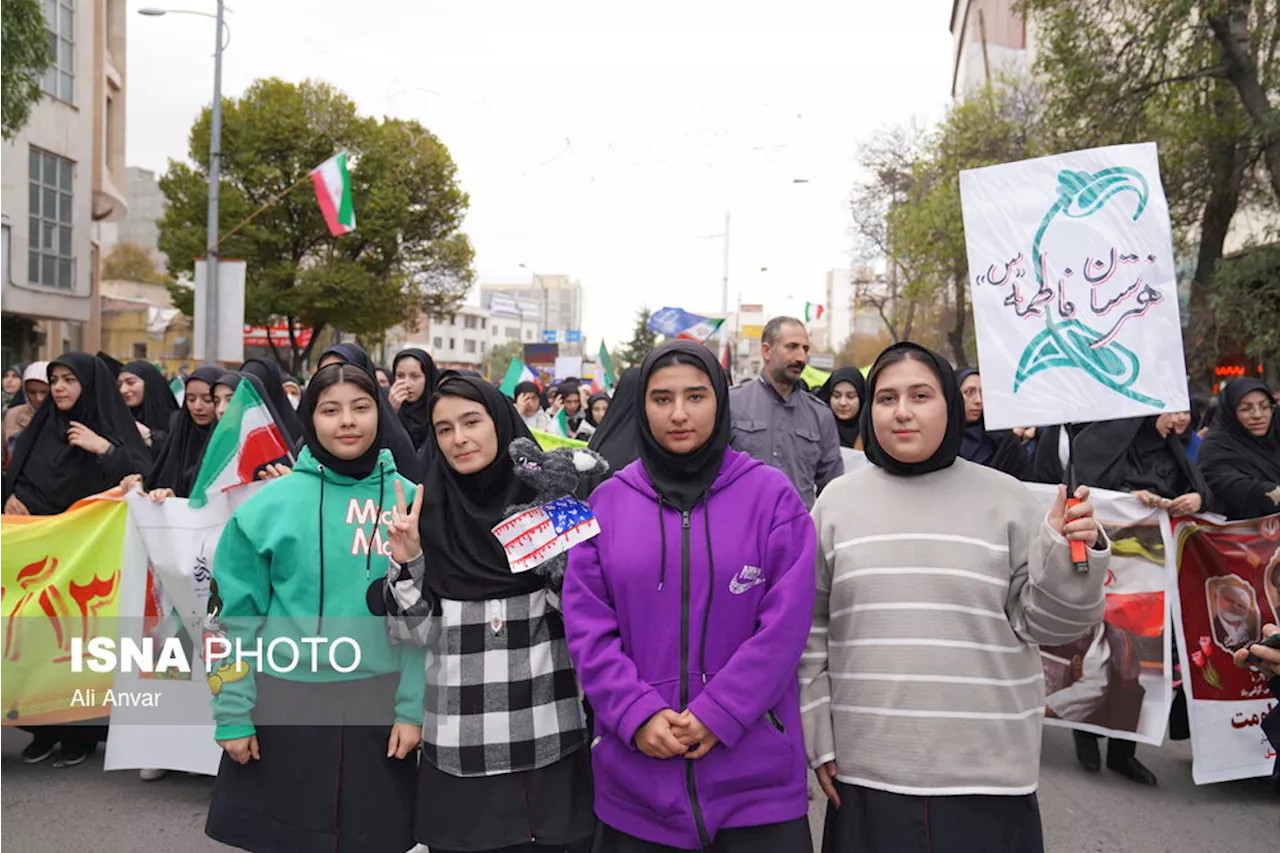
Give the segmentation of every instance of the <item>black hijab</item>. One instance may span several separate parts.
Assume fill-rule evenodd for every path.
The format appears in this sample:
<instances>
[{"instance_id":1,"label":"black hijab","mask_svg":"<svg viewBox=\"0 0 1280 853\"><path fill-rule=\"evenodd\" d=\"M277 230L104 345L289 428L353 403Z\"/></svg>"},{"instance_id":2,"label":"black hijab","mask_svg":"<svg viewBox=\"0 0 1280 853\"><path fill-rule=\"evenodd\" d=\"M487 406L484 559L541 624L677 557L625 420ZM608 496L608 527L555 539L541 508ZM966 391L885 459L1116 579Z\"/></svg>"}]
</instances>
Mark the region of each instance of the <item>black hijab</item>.
<instances>
[{"instance_id":1,"label":"black hijab","mask_svg":"<svg viewBox=\"0 0 1280 853\"><path fill-rule=\"evenodd\" d=\"M599 392L590 395L587 404L585 418L588 423L593 427L598 428L599 424L595 419L592 413L593 407L595 403L601 400L609 401L612 406L610 394L603 392ZM608 410L606 408L606 415Z\"/></svg>"},{"instance_id":2,"label":"black hijab","mask_svg":"<svg viewBox=\"0 0 1280 853\"><path fill-rule=\"evenodd\" d=\"M233 391L237 388L241 380L240 374L233 371L224 371L219 375L214 383L216 385L221 385L229 388Z\"/></svg>"},{"instance_id":3,"label":"black hijab","mask_svg":"<svg viewBox=\"0 0 1280 853\"><path fill-rule=\"evenodd\" d=\"M918 476L950 467L958 456L962 441L965 418L963 401L950 363L940 355L912 342L900 342L889 347L880 354L870 372L867 385L867 398L860 415L860 429L866 455L869 461L891 474L898 476ZM905 463L891 456L877 441L872 420L872 413L877 382L883 369L904 359L899 353L905 352L914 353L914 358L930 366L938 379L947 406L947 424L945 434L940 445L928 459L915 463Z\"/></svg>"},{"instance_id":4,"label":"black hijab","mask_svg":"<svg viewBox=\"0 0 1280 853\"><path fill-rule=\"evenodd\" d=\"M272 361L255 358L248 360L241 365L240 374L257 378L260 391L265 390L264 400L271 405L277 424L281 426L286 443L292 448L297 446L302 437L302 426L297 414L291 405L283 387L283 373L279 365Z\"/></svg>"},{"instance_id":5,"label":"black hijab","mask_svg":"<svg viewBox=\"0 0 1280 853\"><path fill-rule=\"evenodd\" d=\"M1051 426L1039 431L1040 436L1033 465L1032 480L1053 484L1066 483L1067 477L1061 459L1060 448L1062 429L1069 429L1073 438L1071 455L1078 485L1118 491L1124 491L1124 478L1128 468L1126 461L1129 451L1146 419L1139 417L1081 424L1073 424L1068 427Z\"/></svg>"},{"instance_id":6,"label":"black hijab","mask_svg":"<svg viewBox=\"0 0 1280 853\"><path fill-rule=\"evenodd\" d=\"M1236 467L1251 471L1256 479L1280 484L1280 417L1273 411L1269 430L1263 437L1255 437L1240 421L1235 411L1242 399L1251 392L1262 391L1270 403L1273 399L1271 391L1262 381L1241 377L1230 382L1220 391L1220 404L1216 420L1205 438L1199 453L1200 462L1205 467L1223 460L1231 460Z\"/></svg>"},{"instance_id":7,"label":"black hijab","mask_svg":"<svg viewBox=\"0 0 1280 853\"><path fill-rule=\"evenodd\" d=\"M1188 452L1191 430L1181 437L1171 430L1166 436L1161 436L1156 426L1158 417L1154 416L1145 419L1139 428L1124 458L1124 470L1120 477L1122 491L1148 490L1170 500L1192 491L1198 493L1202 499L1203 508L1207 510L1210 499L1208 488L1198 466L1191 460Z\"/></svg>"},{"instance_id":8,"label":"black hijab","mask_svg":"<svg viewBox=\"0 0 1280 853\"><path fill-rule=\"evenodd\" d=\"M683 512L689 511L708 491L719 472L730 440L731 428L728 382L723 369L706 347L687 340L670 340L655 348L644 360L636 393L637 418L639 438L639 455L645 470L661 499ZM644 402L657 362L672 353L692 358L709 378L715 396L717 409L714 431L705 443L689 453L677 454L662 447L653 434L644 411Z\"/></svg>"},{"instance_id":9,"label":"black hijab","mask_svg":"<svg viewBox=\"0 0 1280 853\"><path fill-rule=\"evenodd\" d=\"M638 418L642 416L643 409L640 386L641 371L639 367L629 367L621 375L609 408L599 427L590 439L588 446L608 461L611 473L616 473L639 458Z\"/></svg>"},{"instance_id":10,"label":"black hijab","mask_svg":"<svg viewBox=\"0 0 1280 853\"><path fill-rule=\"evenodd\" d=\"M392 451L398 473L416 482L421 478L420 460L414 444L387 398L388 389L378 385L380 446ZM364 349L354 343L338 343L322 352L317 363L323 362L327 356L336 355L345 363L355 365L374 377L377 385L377 367ZM300 412L306 401L307 394L304 389L303 398L298 407Z\"/></svg>"},{"instance_id":11,"label":"black hijab","mask_svg":"<svg viewBox=\"0 0 1280 853\"><path fill-rule=\"evenodd\" d=\"M971 423L966 420L959 454L961 458L986 466L995 454L998 443L986 432L984 417L980 416L977 421ZM957 373L956 378L957 389L960 389L966 379L971 376L979 375L979 370L968 368Z\"/></svg>"},{"instance_id":12,"label":"black hijab","mask_svg":"<svg viewBox=\"0 0 1280 853\"><path fill-rule=\"evenodd\" d=\"M129 408L136 421L144 424L153 431L168 431L172 417L179 407L168 384L157 367L151 363L143 360L136 360L123 365L121 372L127 372L142 380L144 389L141 404Z\"/></svg>"},{"instance_id":13,"label":"black hijab","mask_svg":"<svg viewBox=\"0 0 1280 853\"><path fill-rule=\"evenodd\" d=\"M400 407L398 415L415 448L423 448L431 439L431 400L441 376L431 356L421 349L411 348L397 353L392 364L392 377L394 383L394 373L396 365L404 358L412 358L418 361L425 376L424 394L416 401L405 401Z\"/></svg>"},{"instance_id":14,"label":"black hijab","mask_svg":"<svg viewBox=\"0 0 1280 853\"><path fill-rule=\"evenodd\" d=\"M423 478L424 497L419 523L423 552L429 555L425 586L432 597L463 601L488 600L530 593L542 587L545 579L535 572L512 573L504 550L491 529L504 519L509 507L532 501L536 492L517 478L507 449L516 438L533 438L514 406L497 388L481 379L447 371L440 378L428 405L432 411L442 395L457 396L481 404L492 418L497 436L497 456L485 469L469 475L459 474L450 466L431 429L427 437L438 460Z\"/></svg>"},{"instance_id":15,"label":"black hijab","mask_svg":"<svg viewBox=\"0 0 1280 853\"><path fill-rule=\"evenodd\" d=\"M183 407L172 417L168 439L158 455L153 466L144 478L144 488L149 491L160 488L173 489L176 497L184 498L189 496L197 476L204 451L216 421L203 426L194 422L184 403ZM184 378L184 385L194 381L201 381L210 385L210 393L224 372L217 365L205 365Z\"/></svg>"},{"instance_id":16,"label":"black hijab","mask_svg":"<svg viewBox=\"0 0 1280 853\"><path fill-rule=\"evenodd\" d=\"M96 357L84 352L70 352L49 363L49 373L58 365L71 370L80 382L81 394L75 405L66 413L58 409L51 393L35 412L29 425L19 436L10 467L4 478L3 500L15 493L33 515L51 515L63 512L76 501L117 485L123 477L111 475L95 454L67 443L67 431L72 421L81 423L114 445L113 454L125 454L127 463L113 468L141 473L151 467L150 454L107 366Z\"/></svg>"},{"instance_id":17,"label":"black hijab","mask_svg":"<svg viewBox=\"0 0 1280 853\"><path fill-rule=\"evenodd\" d=\"M836 369L814 394L829 407L831 398L837 385L842 382L847 382L853 385L859 399L859 412L867 406L866 393L866 379L858 368L851 367L842 367ZM840 443L844 447L853 449L859 437L859 419L856 415L852 419L845 420L835 417Z\"/></svg>"},{"instance_id":18,"label":"black hijab","mask_svg":"<svg viewBox=\"0 0 1280 853\"><path fill-rule=\"evenodd\" d=\"M373 384L375 403L378 398L376 377L372 372L354 364L344 363L323 367L312 377L308 393L303 394L298 411L302 427L304 444L321 465L343 476L358 480L366 478L373 472L383 445L382 436L382 409L378 406L378 424L374 439L367 450L360 456L354 459L343 459L333 454L321 443L315 430L314 419L316 400L320 394L315 391L316 380L322 377L327 380L329 375L340 374L340 381L328 386L333 387L349 380L341 378L358 372L368 377Z\"/></svg>"}]
</instances>

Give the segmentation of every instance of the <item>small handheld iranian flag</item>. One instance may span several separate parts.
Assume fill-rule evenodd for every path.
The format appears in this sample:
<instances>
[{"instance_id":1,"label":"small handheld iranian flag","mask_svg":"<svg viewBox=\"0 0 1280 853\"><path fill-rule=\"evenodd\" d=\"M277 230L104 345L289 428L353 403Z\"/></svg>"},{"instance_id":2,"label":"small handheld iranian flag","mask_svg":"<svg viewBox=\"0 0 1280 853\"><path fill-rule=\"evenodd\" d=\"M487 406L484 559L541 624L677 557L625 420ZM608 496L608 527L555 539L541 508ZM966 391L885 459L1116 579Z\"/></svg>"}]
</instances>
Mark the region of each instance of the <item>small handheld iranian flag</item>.
<instances>
[{"instance_id":1,"label":"small handheld iranian flag","mask_svg":"<svg viewBox=\"0 0 1280 853\"><path fill-rule=\"evenodd\" d=\"M353 205L351 187L347 164L347 154L343 151L310 172L318 202L332 236L338 236L355 230L356 222Z\"/></svg>"},{"instance_id":2,"label":"small handheld iranian flag","mask_svg":"<svg viewBox=\"0 0 1280 853\"><path fill-rule=\"evenodd\" d=\"M258 394L252 382L246 380L240 382L224 413L211 434L189 499L190 507L202 508L212 495L254 482L255 471L289 453L287 444L268 407Z\"/></svg>"},{"instance_id":3,"label":"small handheld iranian flag","mask_svg":"<svg viewBox=\"0 0 1280 853\"><path fill-rule=\"evenodd\" d=\"M602 339L593 376L592 387L592 393L608 392L612 393L615 382L615 370L612 357Z\"/></svg>"},{"instance_id":4,"label":"small handheld iranian flag","mask_svg":"<svg viewBox=\"0 0 1280 853\"><path fill-rule=\"evenodd\" d=\"M812 322L821 319L825 313L825 306L821 304L806 302L805 307L805 323Z\"/></svg>"}]
</instances>

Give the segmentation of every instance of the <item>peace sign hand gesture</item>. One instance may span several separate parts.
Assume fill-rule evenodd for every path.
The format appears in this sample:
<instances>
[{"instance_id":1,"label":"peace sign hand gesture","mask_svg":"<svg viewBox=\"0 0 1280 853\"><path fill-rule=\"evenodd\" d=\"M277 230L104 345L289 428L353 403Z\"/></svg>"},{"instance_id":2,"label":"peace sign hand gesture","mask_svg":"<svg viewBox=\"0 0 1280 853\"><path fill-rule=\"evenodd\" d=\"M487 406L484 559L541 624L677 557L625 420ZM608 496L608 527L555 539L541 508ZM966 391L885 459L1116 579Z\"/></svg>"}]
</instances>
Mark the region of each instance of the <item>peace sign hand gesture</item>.
<instances>
[{"instance_id":1,"label":"peace sign hand gesture","mask_svg":"<svg viewBox=\"0 0 1280 853\"><path fill-rule=\"evenodd\" d=\"M399 563L408 563L422 553L419 530L419 518L423 496L423 488L420 484L416 486L416 494L411 508L406 512L404 492L401 481L395 480L396 503L392 510L392 519L389 529L388 541L390 545L392 559Z\"/></svg>"}]
</instances>

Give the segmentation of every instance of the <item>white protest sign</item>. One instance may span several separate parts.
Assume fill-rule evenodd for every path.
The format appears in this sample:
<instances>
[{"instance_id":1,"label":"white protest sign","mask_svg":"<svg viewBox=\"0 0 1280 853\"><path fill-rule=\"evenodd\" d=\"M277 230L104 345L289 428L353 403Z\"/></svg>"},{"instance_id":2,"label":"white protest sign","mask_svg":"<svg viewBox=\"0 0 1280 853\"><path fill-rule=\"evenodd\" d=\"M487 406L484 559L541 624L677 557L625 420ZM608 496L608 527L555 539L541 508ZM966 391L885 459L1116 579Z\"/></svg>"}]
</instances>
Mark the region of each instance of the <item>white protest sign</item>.
<instances>
[{"instance_id":1,"label":"white protest sign","mask_svg":"<svg viewBox=\"0 0 1280 853\"><path fill-rule=\"evenodd\" d=\"M987 429L1102 421L1189 409L1168 205L1160 181L1155 144L1147 143L1100 148L960 172L960 188Z\"/></svg>"}]
</instances>

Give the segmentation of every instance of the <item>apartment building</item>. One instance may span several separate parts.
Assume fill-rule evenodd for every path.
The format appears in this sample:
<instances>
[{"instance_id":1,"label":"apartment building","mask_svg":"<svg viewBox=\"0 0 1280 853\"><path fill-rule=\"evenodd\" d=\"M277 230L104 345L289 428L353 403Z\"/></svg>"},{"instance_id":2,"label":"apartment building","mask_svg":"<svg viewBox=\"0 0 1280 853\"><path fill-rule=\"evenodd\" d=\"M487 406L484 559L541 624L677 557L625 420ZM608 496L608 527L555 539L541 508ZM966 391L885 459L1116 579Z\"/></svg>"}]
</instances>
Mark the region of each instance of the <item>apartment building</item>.
<instances>
[{"instance_id":1,"label":"apartment building","mask_svg":"<svg viewBox=\"0 0 1280 853\"><path fill-rule=\"evenodd\" d=\"M101 339L99 284L101 225L122 220L127 211L125 187L125 93L126 5L116 0L45 0L46 26L55 57L43 80L44 98L34 106L27 126L0 147L0 213L3 255L0 272L0 338L3 342L3 363L49 359L69 349L98 350Z\"/></svg>"}]
</instances>

